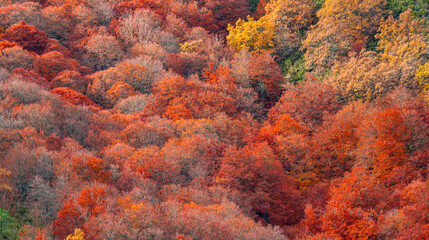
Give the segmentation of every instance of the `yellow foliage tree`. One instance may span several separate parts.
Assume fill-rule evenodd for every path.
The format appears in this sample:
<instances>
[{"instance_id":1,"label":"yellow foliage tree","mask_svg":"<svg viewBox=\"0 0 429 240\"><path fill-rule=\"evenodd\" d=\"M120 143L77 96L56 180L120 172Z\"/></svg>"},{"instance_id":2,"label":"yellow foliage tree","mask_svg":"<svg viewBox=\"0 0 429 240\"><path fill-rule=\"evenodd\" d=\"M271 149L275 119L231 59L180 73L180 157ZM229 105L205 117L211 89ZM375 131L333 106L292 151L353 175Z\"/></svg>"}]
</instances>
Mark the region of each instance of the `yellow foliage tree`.
<instances>
[{"instance_id":1,"label":"yellow foliage tree","mask_svg":"<svg viewBox=\"0 0 429 240\"><path fill-rule=\"evenodd\" d=\"M335 61L347 59L350 52L354 52L359 53L368 41L368 37L375 33L379 26L385 4L385 0L326 0L321 9L316 13L319 20L317 24L313 26L311 30L307 32L307 38L303 43L303 47L306 51L305 56L307 68L318 74L324 75L327 70L331 68Z\"/></svg>"},{"instance_id":2,"label":"yellow foliage tree","mask_svg":"<svg viewBox=\"0 0 429 240\"><path fill-rule=\"evenodd\" d=\"M256 21L250 17L247 18L247 21L240 19L236 22L235 26L229 25L228 28L229 35L227 37L227 42L229 46L230 46L238 52L239 51L245 49L251 52L255 52L259 53L269 51L273 48L274 28L275 24L269 17L265 16L260 19Z\"/></svg>"},{"instance_id":3,"label":"yellow foliage tree","mask_svg":"<svg viewBox=\"0 0 429 240\"><path fill-rule=\"evenodd\" d=\"M418 82L419 86L421 90L426 96L426 98L429 98L429 63L424 64L426 65L420 66L419 67L415 75L415 78Z\"/></svg>"},{"instance_id":4,"label":"yellow foliage tree","mask_svg":"<svg viewBox=\"0 0 429 240\"><path fill-rule=\"evenodd\" d=\"M428 26L423 20L415 19L410 9L400 15L399 19L395 19L391 16L380 25L379 32L375 37L379 40L378 45L379 50L383 51L385 58L391 61L401 60L414 58L415 59L419 57L423 52L427 51L428 45L428 34L427 36Z\"/></svg>"},{"instance_id":5,"label":"yellow foliage tree","mask_svg":"<svg viewBox=\"0 0 429 240\"><path fill-rule=\"evenodd\" d=\"M344 23L347 30L352 31L353 36L362 35L369 35L377 30L382 14L384 5L386 4L386 1L382 0L326 0L322 8L316 13L319 18L329 18L335 22L340 22Z\"/></svg>"},{"instance_id":6,"label":"yellow foliage tree","mask_svg":"<svg viewBox=\"0 0 429 240\"><path fill-rule=\"evenodd\" d=\"M0 183L0 191L4 190L9 191L11 190L11 187L5 183L4 184L2 180ZM11 172L4 169L0 168L0 178L9 176L11 173Z\"/></svg>"},{"instance_id":7,"label":"yellow foliage tree","mask_svg":"<svg viewBox=\"0 0 429 240\"><path fill-rule=\"evenodd\" d=\"M85 240L84 237L84 233L81 229L77 228L76 228L73 234L68 235L66 239L67 240Z\"/></svg>"},{"instance_id":8,"label":"yellow foliage tree","mask_svg":"<svg viewBox=\"0 0 429 240\"><path fill-rule=\"evenodd\" d=\"M275 24L274 29L275 33L274 40L274 47L277 58L283 59L292 53L298 50L301 44L305 32L313 21L315 6L312 0L271 0L265 7L266 14L271 20Z\"/></svg>"}]
</instances>

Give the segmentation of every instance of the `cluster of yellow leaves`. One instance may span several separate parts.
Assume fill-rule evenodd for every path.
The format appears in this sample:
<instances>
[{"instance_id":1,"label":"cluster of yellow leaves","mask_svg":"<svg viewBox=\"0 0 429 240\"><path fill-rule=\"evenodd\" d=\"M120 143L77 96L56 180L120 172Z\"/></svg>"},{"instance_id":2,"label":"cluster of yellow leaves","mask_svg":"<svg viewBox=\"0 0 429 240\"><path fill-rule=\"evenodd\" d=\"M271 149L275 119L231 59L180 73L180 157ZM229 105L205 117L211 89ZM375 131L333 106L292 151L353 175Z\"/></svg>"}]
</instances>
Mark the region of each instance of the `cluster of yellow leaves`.
<instances>
[{"instance_id":1,"label":"cluster of yellow leaves","mask_svg":"<svg viewBox=\"0 0 429 240\"><path fill-rule=\"evenodd\" d=\"M228 28L229 35L227 37L227 42L229 46L230 46L238 52L239 51L245 49L251 52L255 52L259 53L269 51L273 47L274 29L275 25L273 20L265 16L260 19L256 21L250 17L247 18L247 21L240 19L236 22L235 26L229 25Z\"/></svg>"},{"instance_id":2,"label":"cluster of yellow leaves","mask_svg":"<svg viewBox=\"0 0 429 240\"><path fill-rule=\"evenodd\" d=\"M428 25L422 20L414 19L411 9L410 9L400 15L399 19L395 19L391 16L380 25L379 32L375 37L379 40L378 45L379 50L382 50L385 58L391 61L409 59L414 58L418 58L420 54L428 48L427 38Z\"/></svg>"},{"instance_id":3,"label":"cluster of yellow leaves","mask_svg":"<svg viewBox=\"0 0 429 240\"><path fill-rule=\"evenodd\" d=\"M424 65L419 67L416 72L415 77L415 78L418 82L420 90L426 95L426 98L429 98L429 63L427 63Z\"/></svg>"},{"instance_id":4,"label":"cluster of yellow leaves","mask_svg":"<svg viewBox=\"0 0 429 240\"><path fill-rule=\"evenodd\" d=\"M326 0L322 8L316 13L319 18L329 18L335 22L340 22L346 25L344 30L352 31L352 35L362 34L366 35L377 30L378 23L381 18L383 6L385 5L385 1L381 0Z\"/></svg>"},{"instance_id":5,"label":"cluster of yellow leaves","mask_svg":"<svg viewBox=\"0 0 429 240\"><path fill-rule=\"evenodd\" d=\"M4 177L6 177L10 175L11 173L11 172L4 169L0 168L0 177L6 176ZM0 183L0 191L3 190L10 191L11 189L11 187L4 183Z\"/></svg>"},{"instance_id":6,"label":"cluster of yellow leaves","mask_svg":"<svg viewBox=\"0 0 429 240\"><path fill-rule=\"evenodd\" d=\"M68 235L66 239L67 240L84 240L84 233L81 229L77 228L76 228L73 234Z\"/></svg>"},{"instance_id":7,"label":"cluster of yellow leaves","mask_svg":"<svg viewBox=\"0 0 429 240\"><path fill-rule=\"evenodd\" d=\"M201 40L197 40L183 43L184 44L180 44L181 51L184 52L192 52L196 50L197 49L201 48L203 45L203 40L199 39Z\"/></svg>"}]
</instances>

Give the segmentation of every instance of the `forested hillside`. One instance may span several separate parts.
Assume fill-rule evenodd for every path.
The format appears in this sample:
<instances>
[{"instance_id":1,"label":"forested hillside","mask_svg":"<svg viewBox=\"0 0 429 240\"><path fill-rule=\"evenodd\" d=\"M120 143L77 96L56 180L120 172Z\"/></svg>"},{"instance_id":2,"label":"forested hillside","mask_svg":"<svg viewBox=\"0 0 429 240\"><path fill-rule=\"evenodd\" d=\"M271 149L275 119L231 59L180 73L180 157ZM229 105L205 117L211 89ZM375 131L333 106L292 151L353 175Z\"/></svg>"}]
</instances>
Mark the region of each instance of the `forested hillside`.
<instances>
[{"instance_id":1,"label":"forested hillside","mask_svg":"<svg viewBox=\"0 0 429 240\"><path fill-rule=\"evenodd\" d=\"M177 240L256 239L338 240L343 239L429 239L429 0L74 0L0 0L0 239L77 240L173 239Z\"/></svg>"}]
</instances>

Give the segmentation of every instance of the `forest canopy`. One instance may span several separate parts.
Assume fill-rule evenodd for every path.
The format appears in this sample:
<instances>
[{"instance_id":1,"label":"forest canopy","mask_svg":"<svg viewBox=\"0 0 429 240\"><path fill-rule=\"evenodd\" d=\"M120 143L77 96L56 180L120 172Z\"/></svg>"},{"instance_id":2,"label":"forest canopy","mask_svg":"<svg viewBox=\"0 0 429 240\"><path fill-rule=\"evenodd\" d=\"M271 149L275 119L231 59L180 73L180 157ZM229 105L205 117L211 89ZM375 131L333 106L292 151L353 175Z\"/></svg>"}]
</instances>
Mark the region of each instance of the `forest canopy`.
<instances>
[{"instance_id":1,"label":"forest canopy","mask_svg":"<svg viewBox=\"0 0 429 240\"><path fill-rule=\"evenodd\" d=\"M161 239L189 240L232 239L300 240L375 239L429 239L429 4L426 0L58 0L0 0L0 239L72 240Z\"/></svg>"}]
</instances>

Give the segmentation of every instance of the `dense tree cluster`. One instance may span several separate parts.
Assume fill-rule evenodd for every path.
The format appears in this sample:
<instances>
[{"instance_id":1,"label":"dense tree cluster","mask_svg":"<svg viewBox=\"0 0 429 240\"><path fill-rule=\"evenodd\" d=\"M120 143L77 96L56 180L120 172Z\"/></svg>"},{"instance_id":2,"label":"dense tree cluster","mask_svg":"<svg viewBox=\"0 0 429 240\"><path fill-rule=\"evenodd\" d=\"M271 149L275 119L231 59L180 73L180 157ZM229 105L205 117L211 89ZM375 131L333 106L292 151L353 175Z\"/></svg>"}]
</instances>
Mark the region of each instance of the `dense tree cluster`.
<instances>
[{"instance_id":1,"label":"dense tree cluster","mask_svg":"<svg viewBox=\"0 0 429 240\"><path fill-rule=\"evenodd\" d=\"M119 239L279 239L429 239L429 35L428 2L423 0L159 0L50 0L27 1L0 0L0 239L49 239Z\"/></svg>"}]
</instances>

